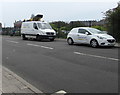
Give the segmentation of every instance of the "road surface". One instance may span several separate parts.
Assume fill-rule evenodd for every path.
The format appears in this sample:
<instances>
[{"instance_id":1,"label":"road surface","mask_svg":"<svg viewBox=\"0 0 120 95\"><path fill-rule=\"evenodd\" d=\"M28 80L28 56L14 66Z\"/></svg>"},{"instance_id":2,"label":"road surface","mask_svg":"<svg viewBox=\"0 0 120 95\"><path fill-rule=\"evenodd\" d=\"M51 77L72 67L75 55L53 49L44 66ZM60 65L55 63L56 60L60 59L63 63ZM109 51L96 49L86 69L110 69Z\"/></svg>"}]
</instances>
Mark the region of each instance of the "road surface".
<instances>
[{"instance_id":1,"label":"road surface","mask_svg":"<svg viewBox=\"0 0 120 95\"><path fill-rule=\"evenodd\" d=\"M3 65L11 70L36 87L45 93L52 93L61 90L67 91L65 92L70 93L117 93L118 91L118 49L117 47L113 48L105 47L107 48L101 47L103 48L93 48L89 46L85 45L73 45L71 46L66 43L66 41L62 40L55 40L54 42L44 41L41 42L32 40L23 40L19 37L15 37L3 36L2 44L3 54L2 59Z\"/></svg>"}]
</instances>

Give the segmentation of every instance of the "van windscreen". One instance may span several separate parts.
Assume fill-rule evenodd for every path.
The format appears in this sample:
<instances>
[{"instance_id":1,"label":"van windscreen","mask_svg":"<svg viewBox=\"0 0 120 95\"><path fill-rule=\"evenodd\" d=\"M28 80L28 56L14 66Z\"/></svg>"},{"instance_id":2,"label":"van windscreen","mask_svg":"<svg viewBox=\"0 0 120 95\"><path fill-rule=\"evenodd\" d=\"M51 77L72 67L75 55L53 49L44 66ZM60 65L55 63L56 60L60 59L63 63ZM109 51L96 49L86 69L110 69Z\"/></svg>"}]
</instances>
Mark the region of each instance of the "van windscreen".
<instances>
[{"instance_id":1,"label":"van windscreen","mask_svg":"<svg viewBox=\"0 0 120 95\"><path fill-rule=\"evenodd\" d=\"M37 23L39 28L42 29L52 29L52 27L48 24L50 23Z\"/></svg>"}]
</instances>

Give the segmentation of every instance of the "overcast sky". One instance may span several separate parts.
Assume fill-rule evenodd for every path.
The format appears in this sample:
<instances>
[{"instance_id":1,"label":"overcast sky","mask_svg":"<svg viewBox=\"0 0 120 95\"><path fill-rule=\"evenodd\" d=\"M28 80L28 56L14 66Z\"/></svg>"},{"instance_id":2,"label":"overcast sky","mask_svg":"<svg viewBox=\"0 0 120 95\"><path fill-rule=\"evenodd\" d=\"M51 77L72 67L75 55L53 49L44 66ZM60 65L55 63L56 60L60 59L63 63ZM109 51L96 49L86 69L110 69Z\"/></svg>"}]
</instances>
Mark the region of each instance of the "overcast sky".
<instances>
[{"instance_id":1,"label":"overcast sky","mask_svg":"<svg viewBox=\"0 0 120 95\"><path fill-rule=\"evenodd\" d=\"M110 9L115 8L117 6L118 0L112 0L110 1L106 0L102 0L98 2L94 0L75 0L69 1L71 0L64 1L66 0L59 0L56 2L53 0L52 2L48 2L48 0L44 1L32 0L27 0L25 3L25 0L12 0L11 2L6 0L3 1L5 2L0 3L0 14L3 14L1 15L0 16L0 23L1 21L4 27L5 24L6 28L8 26L13 26L14 21L16 20L20 20L29 19L31 16L31 14L35 14L33 15L39 14L43 14L44 16L44 20L49 22L54 21L59 21L57 20L63 21L67 21L67 22L75 20L99 20L103 18L104 16L103 12L105 12ZM2 11L1 9L2 6Z\"/></svg>"}]
</instances>

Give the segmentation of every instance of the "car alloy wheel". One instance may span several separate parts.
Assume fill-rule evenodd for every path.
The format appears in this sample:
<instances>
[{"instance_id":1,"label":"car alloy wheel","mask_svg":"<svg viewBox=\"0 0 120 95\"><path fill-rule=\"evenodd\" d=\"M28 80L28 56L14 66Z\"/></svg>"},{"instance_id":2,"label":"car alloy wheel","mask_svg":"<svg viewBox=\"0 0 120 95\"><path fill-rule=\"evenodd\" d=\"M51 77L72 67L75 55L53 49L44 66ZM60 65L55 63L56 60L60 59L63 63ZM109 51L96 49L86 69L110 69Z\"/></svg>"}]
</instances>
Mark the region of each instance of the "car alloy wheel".
<instances>
[{"instance_id":1,"label":"car alloy wheel","mask_svg":"<svg viewBox=\"0 0 120 95\"><path fill-rule=\"evenodd\" d=\"M98 47L98 43L97 40L92 40L91 42L91 46L95 48L96 47Z\"/></svg>"},{"instance_id":2,"label":"car alloy wheel","mask_svg":"<svg viewBox=\"0 0 120 95\"><path fill-rule=\"evenodd\" d=\"M68 44L71 45L74 43L72 39L70 38L68 38L67 41Z\"/></svg>"}]
</instances>

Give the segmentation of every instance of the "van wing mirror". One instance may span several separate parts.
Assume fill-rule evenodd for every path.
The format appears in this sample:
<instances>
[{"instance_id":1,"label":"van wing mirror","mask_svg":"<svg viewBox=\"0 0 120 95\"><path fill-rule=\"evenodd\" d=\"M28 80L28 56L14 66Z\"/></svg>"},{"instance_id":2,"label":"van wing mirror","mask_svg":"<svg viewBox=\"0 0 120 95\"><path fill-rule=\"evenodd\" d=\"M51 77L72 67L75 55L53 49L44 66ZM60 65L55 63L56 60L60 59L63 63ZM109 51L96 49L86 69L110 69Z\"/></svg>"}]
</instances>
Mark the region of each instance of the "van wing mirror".
<instances>
[{"instance_id":1,"label":"van wing mirror","mask_svg":"<svg viewBox=\"0 0 120 95\"><path fill-rule=\"evenodd\" d=\"M38 30L38 27L37 26L34 28Z\"/></svg>"}]
</instances>

